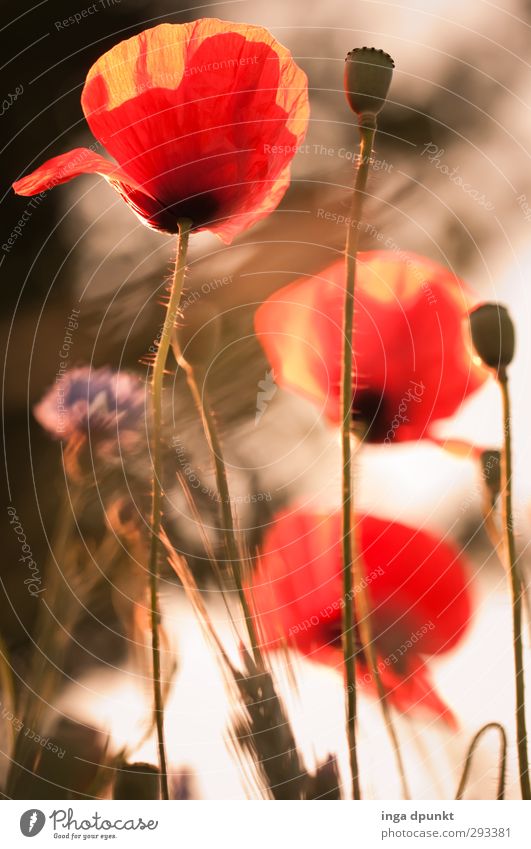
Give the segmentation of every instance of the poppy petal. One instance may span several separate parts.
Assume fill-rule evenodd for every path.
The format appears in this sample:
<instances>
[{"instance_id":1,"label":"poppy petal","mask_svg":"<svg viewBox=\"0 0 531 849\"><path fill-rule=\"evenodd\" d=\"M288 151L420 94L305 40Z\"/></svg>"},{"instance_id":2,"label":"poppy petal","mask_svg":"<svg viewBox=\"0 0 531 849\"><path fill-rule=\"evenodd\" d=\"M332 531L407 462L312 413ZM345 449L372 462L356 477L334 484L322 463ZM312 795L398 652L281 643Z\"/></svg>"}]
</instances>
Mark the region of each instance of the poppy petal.
<instances>
[{"instance_id":1,"label":"poppy petal","mask_svg":"<svg viewBox=\"0 0 531 849\"><path fill-rule=\"evenodd\" d=\"M429 437L432 422L453 415L461 403L487 379L486 371L475 363L465 337L464 320L470 307L471 299L464 284L450 271L429 260L411 253L387 251L372 251L358 254L358 273L356 291L356 330L354 358L354 395L353 416L364 424L367 441L395 442ZM314 277L301 279L276 292L258 309L255 319L256 331L280 384L315 402L331 423L338 424L340 417L340 387L345 269L342 259Z\"/></svg>"},{"instance_id":2,"label":"poppy petal","mask_svg":"<svg viewBox=\"0 0 531 849\"><path fill-rule=\"evenodd\" d=\"M322 274L291 284L275 293L260 306L255 315L255 331L274 370L277 382L285 388L299 394L316 405L324 415L334 423L339 421L339 400L341 370L340 351L342 333L340 300L342 296L340 283L335 283L326 269Z\"/></svg>"},{"instance_id":3,"label":"poppy petal","mask_svg":"<svg viewBox=\"0 0 531 849\"><path fill-rule=\"evenodd\" d=\"M115 167L88 151L79 151L52 160L14 186L16 191L25 194L44 190L81 173L94 172L104 174L146 225L163 232L177 233L181 219L190 219L194 230L208 229L227 241L275 209L289 184L289 165L306 131L309 113L306 75L294 62L288 50L278 43L265 28L208 19L182 25L162 24L122 42L103 55L89 71L82 95L82 106L92 132L119 164Z\"/></svg>"},{"instance_id":4,"label":"poppy petal","mask_svg":"<svg viewBox=\"0 0 531 849\"><path fill-rule=\"evenodd\" d=\"M398 676L389 670L384 670L381 674L381 680L390 700L397 709L404 713L414 712L422 707L434 716L444 721L451 729L456 730L458 725L455 715L434 688L426 665L423 661L410 663L402 676ZM371 689L375 689L371 679Z\"/></svg>"},{"instance_id":5,"label":"poppy petal","mask_svg":"<svg viewBox=\"0 0 531 849\"><path fill-rule=\"evenodd\" d=\"M113 184L148 195L135 179L128 175L118 166L86 148L76 148L68 152L55 157L48 160L32 172L14 183L13 188L18 195L31 196L48 190L59 184L65 183L82 174L98 174L104 177Z\"/></svg>"},{"instance_id":6,"label":"poppy petal","mask_svg":"<svg viewBox=\"0 0 531 849\"><path fill-rule=\"evenodd\" d=\"M456 648L466 631L473 611L463 558L453 546L421 530L369 516L360 516L357 522L359 546L372 614L372 637L378 651L380 672L391 701L401 710L407 711L421 705L452 725L453 716L431 684L425 658ZM247 592L255 612L264 649L273 650L284 644L292 646L311 659L341 670L343 665L341 643L343 598L340 512L318 516L297 507L278 515L266 534L255 571ZM374 690L371 672L360 672L362 683Z\"/></svg>"},{"instance_id":7,"label":"poppy petal","mask_svg":"<svg viewBox=\"0 0 531 849\"><path fill-rule=\"evenodd\" d=\"M264 215L262 201L259 190L261 185L257 184L257 191L249 193L249 187L245 186L248 196L246 203L241 208L239 212L218 221L214 221L208 229L217 234L225 244L230 244L235 236L243 230L248 228L263 219ZM290 170L288 166L279 178L267 186L268 200L274 208L279 204L290 183Z\"/></svg>"},{"instance_id":8,"label":"poppy petal","mask_svg":"<svg viewBox=\"0 0 531 849\"><path fill-rule=\"evenodd\" d=\"M220 89L213 97L225 90L223 75L218 72L235 69L238 65L246 69L240 81L243 88L252 89L257 79L248 73L258 64L257 50L263 45L269 46L279 59L278 81L282 83L275 92L276 102L288 115L287 128L297 137L306 131L308 114L307 83L306 75L293 61L290 51L278 42L266 28L219 20L214 18L206 18L180 25L161 24L117 44L99 58L89 71L82 95L82 106L89 124L95 115L110 111L143 92L155 89L176 90L184 79L204 78L196 88L211 97L212 86L218 85ZM227 54L215 51L214 40L222 34L232 39L232 50ZM208 39L209 62L202 63L201 48ZM249 44L252 56L241 56L245 41ZM224 40L218 44L225 49L231 45L231 41ZM301 106L300 111L293 109L295 105Z\"/></svg>"},{"instance_id":9,"label":"poppy petal","mask_svg":"<svg viewBox=\"0 0 531 849\"><path fill-rule=\"evenodd\" d=\"M208 228L227 241L275 208L288 186L289 164L305 132L308 118L307 79L285 50L262 28L208 20L181 26L163 24L119 44L101 58L89 72L81 101L91 130L126 171L158 199L165 211L158 220L148 222L159 229L175 230L175 220L190 217L197 229Z\"/></svg>"}]
</instances>

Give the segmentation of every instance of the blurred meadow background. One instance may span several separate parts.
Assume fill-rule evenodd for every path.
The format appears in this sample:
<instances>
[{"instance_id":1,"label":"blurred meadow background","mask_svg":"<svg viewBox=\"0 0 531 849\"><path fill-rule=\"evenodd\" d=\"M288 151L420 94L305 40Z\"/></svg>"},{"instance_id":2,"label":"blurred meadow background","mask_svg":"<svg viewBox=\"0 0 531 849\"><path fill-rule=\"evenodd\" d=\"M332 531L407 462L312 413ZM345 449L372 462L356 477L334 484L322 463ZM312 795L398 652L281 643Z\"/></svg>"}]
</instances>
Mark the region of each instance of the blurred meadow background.
<instances>
[{"instance_id":1,"label":"blurred meadow background","mask_svg":"<svg viewBox=\"0 0 531 849\"><path fill-rule=\"evenodd\" d=\"M353 46L374 45L392 54L396 65L391 91L380 121L364 217L374 228L362 233L362 250L380 247L378 235L447 266L468 283L477 298L507 303L517 328L517 354L512 368L515 510L518 549L528 576L531 532L530 348L531 206L531 7L528 2L335 0L311 4L251 0L187 7L181 2L126 0L95 4L98 11L67 27L56 25L75 11L69 1L51 0L20 10L3 1L0 40L3 69L0 99L21 90L2 115L0 242L4 246L30 199L14 196L10 184L45 159L72 147L93 144L78 101L86 73L98 56L117 42L161 22L180 23L205 16L264 25L288 48L309 77L311 116L306 142L293 161L291 186L275 212L227 246L208 233L192 239L183 302L183 346L191 344L206 373L204 385L220 428L238 522L250 550L255 551L276 512L297 500L316 510L339 506L339 438L309 403L277 386L252 327L256 309L273 291L303 275L316 273L341 255L358 135L342 87L344 57ZM32 408L53 381L65 352L69 365L111 366L149 376L146 357L161 324L161 281L169 275L175 240L144 228L104 181L84 176L50 193L31 212L13 246L0 250L4 503L15 508L36 563L44 567L60 513L65 485L61 444L51 442L32 416ZM483 528L481 471L473 457L424 442L365 446L356 461L359 509L434 532L466 548L476 615L458 650L430 663L436 686L459 720L458 729L395 715L414 798L452 798L471 737L484 722L504 722L510 731L508 798L518 798L514 745L510 611L504 571ZM128 760L155 763L155 743L146 726L151 686L134 659L127 604L139 574L133 552L119 545L101 562L108 492L117 482L111 475L92 482L90 506L77 516L79 535L95 573L88 586L73 586L64 608L49 611L48 627L63 628L72 639L61 658L42 656L55 683L51 695L42 694L42 724L65 756L44 751L37 772L21 775L15 794L22 798L71 798L99 795L97 763L126 749ZM243 770L228 730L231 712L223 676L169 565L161 577L166 649L176 666L166 711L167 740L175 796L212 799L256 797L257 789ZM175 481L168 494L167 531L192 568L220 633L236 657L237 649L224 606L212 582L203 531L215 551L222 545L214 480L206 444L181 370L168 380L168 468ZM279 664L279 686L308 770L334 755L345 790L348 762L344 732L342 675L292 653L290 666ZM43 605L23 585L19 542L7 520L2 542L0 635L14 672L15 685L23 692ZM360 761L366 797L397 798L401 791L384 726L370 694L360 696ZM439 437L496 449L501 445L500 400L491 382L466 401L458 415L437 426ZM481 744L467 791L470 799L495 796L499 742L494 734ZM149 468L139 467L125 456L115 474L139 503L150 496ZM1 751L8 752L9 721L3 721ZM179 479L187 477L194 500L187 499ZM7 776L9 757L0 759L0 778ZM65 610L75 606L72 626ZM451 175L463 177L467 191Z\"/></svg>"}]
</instances>

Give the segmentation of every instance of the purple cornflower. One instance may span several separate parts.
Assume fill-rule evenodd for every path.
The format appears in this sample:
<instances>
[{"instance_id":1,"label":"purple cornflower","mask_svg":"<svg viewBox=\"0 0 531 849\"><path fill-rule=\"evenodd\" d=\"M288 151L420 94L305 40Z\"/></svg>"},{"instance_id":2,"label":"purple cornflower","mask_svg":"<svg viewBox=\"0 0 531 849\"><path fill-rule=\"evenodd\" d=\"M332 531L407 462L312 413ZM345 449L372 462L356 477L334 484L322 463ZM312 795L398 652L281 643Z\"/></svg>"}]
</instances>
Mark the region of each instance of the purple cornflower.
<instances>
[{"instance_id":1,"label":"purple cornflower","mask_svg":"<svg viewBox=\"0 0 531 849\"><path fill-rule=\"evenodd\" d=\"M89 441L100 455L116 454L117 444L123 450L134 450L145 437L146 399L145 385L136 374L125 371L114 371L108 367L95 369L85 366L66 371L58 375L55 383L34 408L35 417L51 436L68 443Z\"/></svg>"}]
</instances>

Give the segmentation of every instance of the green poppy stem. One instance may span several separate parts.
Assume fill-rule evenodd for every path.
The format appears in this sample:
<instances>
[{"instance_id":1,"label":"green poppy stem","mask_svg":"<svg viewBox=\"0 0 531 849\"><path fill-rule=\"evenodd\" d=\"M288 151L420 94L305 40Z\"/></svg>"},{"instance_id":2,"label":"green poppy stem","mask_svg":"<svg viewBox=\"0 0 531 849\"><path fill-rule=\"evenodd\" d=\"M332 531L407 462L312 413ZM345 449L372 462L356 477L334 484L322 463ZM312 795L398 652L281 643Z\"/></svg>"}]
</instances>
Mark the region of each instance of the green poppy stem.
<instances>
[{"instance_id":1,"label":"green poppy stem","mask_svg":"<svg viewBox=\"0 0 531 849\"><path fill-rule=\"evenodd\" d=\"M503 522L508 562L512 601L513 629L513 643L515 672L517 748L521 794L523 799L527 800L531 799L527 742L522 630L522 603L523 589L520 572L518 565L514 533L512 501L512 458L511 435L511 413L508 377L505 368L499 370L498 381L501 389L503 405L504 445L502 472Z\"/></svg>"},{"instance_id":2,"label":"green poppy stem","mask_svg":"<svg viewBox=\"0 0 531 849\"><path fill-rule=\"evenodd\" d=\"M152 650L154 717L156 727L160 773L161 797L166 800L170 799L169 792L166 753L164 737L164 705L161 680L160 639L159 631L160 617L158 598L159 568L159 550L163 493L162 474L162 402L164 375L172 334L179 308L185 272L187 251L191 222L183 219L179 224L178 249L168 305L157 349L152 376L152 413L153 417L152 432L153 489L152 500L151 535L149 563L150 602L151 610Z\"/></svg>"},{"instance_id":3,"label":"green poppy stem","mask_svg":"<svg viewBox=\"0 0 531 849\"><path fill-rule=\"evenodd\" d=\"M374 120L368 125L360 124L360 160L352 200L350 222L345 249L346 267L346 283L343 325L343 354L341 388L342 423L341 428L342 460L342 534L343 590L345 604L343 610L343 650L347 689L346 709L347 713L347 738L349 743L353 799L361 799L356 743L357 705L355 658L355 614L353 596L353 578L354 542L352 525L353 507L352 460L352 447L351 443L353 388L352 382L353 362L354 303L357 253L359 241L359 223L362 211L376 126L374 116L369 116Z\"/></svg>"}]
</instances>

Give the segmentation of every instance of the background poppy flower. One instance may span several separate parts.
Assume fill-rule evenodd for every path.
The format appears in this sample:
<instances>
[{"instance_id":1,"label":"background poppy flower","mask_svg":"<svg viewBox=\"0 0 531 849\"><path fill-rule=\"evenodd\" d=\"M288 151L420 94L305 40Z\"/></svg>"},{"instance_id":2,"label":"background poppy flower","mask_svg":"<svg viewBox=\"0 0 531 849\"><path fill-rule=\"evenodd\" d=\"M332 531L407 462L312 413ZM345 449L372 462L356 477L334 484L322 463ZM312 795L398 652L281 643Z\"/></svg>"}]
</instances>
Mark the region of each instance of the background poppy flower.
<instances>
[{"instance_id":1,"label":"background poppy flower","mask_svg":"<svg viewBox=\"0 0 531 849\"><path fill-rule=\"evenodd\" d=\"M372 251L358 254L354 358L354 415L368 441L390 443L426 437L433 421L451 416L466 397L480 386L487 376L485 370L474 363L465 335L465 320L470 304L465 285L450 271L429 260L411 253L398 255L390 251ZM344 260L339 260L316 277L301 279L276 292L258 309L255 320L256 332L273 367L277 382L316 403L331 422L337 424L340 419L340 390L343 310L345 279Z\"/></svg>"},{"instance_id":2,"label":"background poppy flower","mask_svg":"<svg viewBox=\"0 0 531 849\"><path fill-rule=\"evenodd\" d=\"M421 705L452 723L454 717L432 687L424 658L453 649L464 635L471 616L471 601L465 566L457 550L451 545L423 531L370 516L361 516L358 521L358 537L367 589L372 609L372 633L378 656L380 675L394 705L404 712ZM269 650L288 644L315 660L341 669L343 661L341 645L343 597L340 512L322 516L296 510L280 513L266 535L248 592L257 615L265 648ZM374 690L371 673L365 667L360 681Z\"/></svg>"},{"instance_id":3,"label":"background poppy flower","mask_svg":"<svg viewBox=\"0 0 531 849\"><path fill-rule=\"evenodd\" d=\"M210 229L227 242L277 207L288 185L290 162L305 134L309 113L306 76L287 52L264 28L208 19L180 25L163 24L116 45L93 65L87 77L80 102L93 134L117 161L118 166L88 149L79 148L52 159L13 185L20 195L34 195L83 173L99 173L110 182L145 223L157 230L175 233L179 218L191 219L196 230Z\"/></svg>"}]
</instances>

